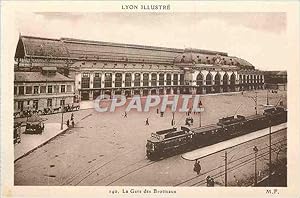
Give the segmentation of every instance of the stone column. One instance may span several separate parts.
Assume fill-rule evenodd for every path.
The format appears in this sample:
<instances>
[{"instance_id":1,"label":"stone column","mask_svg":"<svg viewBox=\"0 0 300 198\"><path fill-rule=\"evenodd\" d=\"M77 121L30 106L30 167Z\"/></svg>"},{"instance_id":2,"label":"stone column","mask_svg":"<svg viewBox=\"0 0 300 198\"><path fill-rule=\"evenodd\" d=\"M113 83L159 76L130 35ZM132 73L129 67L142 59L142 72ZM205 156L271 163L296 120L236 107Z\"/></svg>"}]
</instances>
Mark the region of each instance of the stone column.
<instances>
[{"instance_id":1,"label":"stone column","mask_svg":"<svg viewBox=\"0 0 300 198\"><path fill-rule=\"evenodd\" d=\"M105 82L105 73L101 73L101 88L104 88Z\"/></svg>"},{"instance_id":2,"label":"stone column","mask_svg":"<svg viewBox=\"0 0 300 198\"><path fill-rule=\"evenodd\" d=\"M164 73L164 81L163 85L166 86L167 82L166 84L167 75L168 74ZM164 95L165 95L165 94L164 93Z\"/></svg>"},{"instance_id":3,"label":"stone column","mask_svg":"<svg viewBox=\"0 0 300 198\"><path fill-rule=\"evenodd\" d=\"M93 73L91 73L89 74L90 78L90 83L89 87L92 88L93 88Z\"/></svg>"},{"instance_id":4,"label":"stone column","mask_svg":"<svg viewBox=\"0 0 300 198\"><path fill-rule=\"evenodd\" d=\"M174 75L175 74L171 73L171 86L173 86L174 85L173 81L174 77L173 79ZM171 89L172 91L171 91L173 95L173 90L174 89Z\"/></svg>"},{"instance_id":5,"label":"stone column","mask_svg":"<svg viewBox=\"0 0 300 198\"><path fill-rule=\"evenodd\" d=\"M125 87L125 73L123 71L122 76L122 83L121 87Z\"/></svg>"},{"instance_id":6,"label":"stone column","mask_svg":"<svg viewBox=\"0 0 300 198\"><path fill-rule=\"evenodd\" d=\"M112 73L112 88L116 87L115 86L115 73Z\"/></svg>"}]
</instances>

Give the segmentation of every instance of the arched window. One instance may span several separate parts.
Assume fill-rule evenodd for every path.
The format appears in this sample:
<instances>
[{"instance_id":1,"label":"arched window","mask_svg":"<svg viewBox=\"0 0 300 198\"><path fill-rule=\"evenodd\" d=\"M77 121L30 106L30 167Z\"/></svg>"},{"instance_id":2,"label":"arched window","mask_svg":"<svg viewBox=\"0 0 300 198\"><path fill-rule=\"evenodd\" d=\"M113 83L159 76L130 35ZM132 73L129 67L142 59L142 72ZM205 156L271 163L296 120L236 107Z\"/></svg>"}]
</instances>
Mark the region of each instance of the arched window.
<instances>
[{"instance_id":1,"label":"arched window","mask_svg":"<svg viewBox=\"0 0 300 198\"><path fill-rule=\"evenodd\" d=\"M141 74L139 73L135 73L134 76L134 84L135 88L136 86L140 86Z\"/></svg>"},{"instance_id":2,"label":"arched window","mask_svg":"<svg viewBox=\"0 0 300 198\"><path fill-rule=\"evenodd\" d=\"M206 85L212 85L212 76L209 72L206 77Z\"/></svg>"},{"instance_id":3,"label":"arched window","mask_svg":"<svg viewBox=\"0 0 300 198\"><path fill-rule=\"evenodd\" d=\"M144 73L143 76L143 86L149 86L149 74L148 73Z\"/></svg>"},{"instance_id":4,"label":"arched window","mask_svg":"<svg viewBox=\"0 0 300 198\"><path fill-rule=\"evenodd\" d=\"M168 73L166 76L166 85L171 85L171 74Z\"/></svg>"},{"instance_id":5,"label":"arched window","mask_svg":"<svg viewBox=\"0 0 300 198\"><path fill-rule=\"evenodd\" d=\"M120 73L116 73L115 76L115 87L122 87L122 74Z\"/></svg>"},{"instance_id":6,"label":"arched window","mask_svg":"<svg viewBox=\"0 0 300 198\"><path fill-rule=\"evenodd\" d=\"M196 78L196 85L201 86L203 85L203 75L200 73L199 73Z\"/></svg>"},{"instance_id":7,"label":"arched window","mask_svg":"<svg viewBox=\"0 0 300 198\"><path fill-rule=\"evenodd\" d=\"M126 73L125 76L125 87L131 87L132 77L131 73Z\"/></svg>"},{"instance_id":8,"label":"arched window","mask_svg":"<svg viewBox=\"0 0 300 198\"><path fill-rule=\"evenodd\" d=\"M153 73L151 75L151 86L157 86L157 74Z\"/></svg>"},{"instance_id":9,"label":"arched window","mask_svg":"<svg viewBox=\"0 0 300 198\"><path fill-rule=\"evenodd\" d=\"M112 87L112 73L105 73L105 87Z\"/></svg>"},{"instance_id":10,"label":"arched window","mask_svg":"<svg viewBox=\"0 0 300 198\"><path fill-rule=\"evenodd\" d=\"M178 85L178 74L173 74L173 85Z\"/></svg>"},{"instance_id":11,"label":"arched window","mask_svg":"<svg viewBox=\"0 0 300 198\"><path fill-rule=\"evenodd\" d=\"M229 78L227 73L225 73L223 77L223 85L228 85L228 82Z\"/></svg>"},{"instance_id":12,"label":"arched window","mask_svg":"<svg viewBox=\"0 0 300 198\"><path fill-rule=\"evenodd\" d=\"M232 73L230 79L230 83L231 85L235 85L235 83L236 77L234 73Z\"/></svg>"},{"instance_id":13,"label":"arched window","mask_svg":"<svg viewBox=\"0 0 300 198\"><path fill-rule=\"evenodd\" d=\"M159 85L164 85L164 74L159 74Z\"/></svg>"},{"instance_id":14,"label":"arched window","mask_svg":"<svg viewBox=\"0 0 300 198\"><path fill-rule=\"evenodd\" d=\"M218 72L215 76L215 85L220 85L220 74Z\"/></svg>"}]
</instances>

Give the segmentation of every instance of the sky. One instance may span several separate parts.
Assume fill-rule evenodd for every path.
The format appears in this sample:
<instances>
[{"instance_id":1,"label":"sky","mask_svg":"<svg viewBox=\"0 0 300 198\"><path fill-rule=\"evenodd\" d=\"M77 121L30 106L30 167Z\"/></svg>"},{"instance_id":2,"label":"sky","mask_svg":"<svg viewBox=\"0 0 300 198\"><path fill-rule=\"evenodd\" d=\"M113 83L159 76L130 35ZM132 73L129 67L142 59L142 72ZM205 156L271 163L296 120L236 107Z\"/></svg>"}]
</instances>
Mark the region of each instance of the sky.
<instances>
[{"instance_id":1,"label":"sky","mask_svg":"<svg viewBox=\"0 0 300 198\"><path fill-rule=\"evenodd\" d=\"M242 58L253 64L257 69L266 70L286 70L286 57L288 38L286 32L287 24L286 13L278 12L251 12L203 13L199 12L183 13L131 13L121 12L109 13L105 12L99 13L45 12L27 13L19 14L16 19L16 23L19 33L25 35L52 38L60 38L64 37L91 40L122 43L146 45L179 48L194 48L226 52L230 55Z\"/></svg>"}]
</instances>

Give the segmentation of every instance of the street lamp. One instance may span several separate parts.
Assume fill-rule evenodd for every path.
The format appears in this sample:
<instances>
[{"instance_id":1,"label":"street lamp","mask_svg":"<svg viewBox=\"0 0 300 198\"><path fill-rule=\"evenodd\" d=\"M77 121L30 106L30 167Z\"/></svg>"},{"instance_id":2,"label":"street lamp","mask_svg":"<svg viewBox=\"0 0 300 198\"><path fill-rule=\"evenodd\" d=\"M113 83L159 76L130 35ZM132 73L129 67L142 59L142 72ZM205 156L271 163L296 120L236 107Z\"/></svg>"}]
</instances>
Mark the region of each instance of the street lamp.
<instances>
[{"instance_id":1,"label":"street lamp","mask_svg":"<svg viewBox=\"0 0 300 198\"><path fill-rule=\"evenodd\" d=\"M271 150L271 132L272 134L271 129L271 121L269 121L270 126L269 129L269 186L271 186L271 179L272 169L272 165Z\"/></svg>"},{"instance_id":2,"label":"street lamp","mask_svg":"<svg viewBox=\"0 0 300 198\"><path fill-rule=\"evenodd\" d=\"M249 96L248 97L252 99L255 103L255 108L256 116L258 114L257 109L257 92L255 92L255 97Z\"/></svg>"},{"instance_id":3,"label":"street lamp","mask_svg":"<svg viewBox=\"0 0 300 198\"><path fill-rule=\"evenodd\" d=\"M255 171L254 186L258 185L257 184L257 155L258 149L255 145L253 148L253 150L255 154L255 168L254 166Z\"/></svg>"},{"instance_id":4,"label":"street lamp","mask_svg":"<svg viewBox=\"0 0 300 198\"><path fill-rule=\"evenodd\" d=\"M228 161L228 154L232 152L237 150L238 148L236 148L228 152L227 151L226 149L225 151L225 155L221 157L224 157L225 167L225 172L224 177L225 175L225 187L227 186L228 170L228 165L235 156L239 153L246 150L247 149L251 148L251 146L249 147L247 147L241 150L239 149L239 151L231 156L231 157ZM257 147L255 146L257 150L258 151ZM254 168L256 169L256 167ZM256 172L256 170L254 171ZM255 163L256 165L256 162Z\"/></svg>"},{"instance_id":5,"label":"street lamp","mask_svg":"<svg viewBox=\"0 0 300 198\"><path fill-rule=\"evenodd\" d=\"M61 123L61 130L63 130L63 121L64 109L64 105L62 105L61 114L62 112Z\"/></svg>"}]
</instances>

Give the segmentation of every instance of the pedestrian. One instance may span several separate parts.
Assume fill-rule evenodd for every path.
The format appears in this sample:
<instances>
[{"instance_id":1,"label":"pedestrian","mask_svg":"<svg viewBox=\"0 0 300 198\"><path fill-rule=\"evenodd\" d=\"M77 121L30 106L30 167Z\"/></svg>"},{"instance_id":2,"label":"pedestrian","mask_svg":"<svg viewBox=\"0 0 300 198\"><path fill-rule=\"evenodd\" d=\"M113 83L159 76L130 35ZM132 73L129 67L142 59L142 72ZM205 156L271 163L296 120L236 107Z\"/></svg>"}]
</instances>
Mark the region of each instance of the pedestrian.
<instances>
[{"instance_id":1,"label":"pedestrian","mask_svg":"<svg viewBox=\"0 0 300 198\"><path fill-rule=\"evenodd\" d=\"M197 174L198 176L200 173L201 169L200 162L196 160L194 165L194 169L193 169Z\"/></svg>"},{"instance_id":2,"label":"pedestrian","mask_svg":"<svg viewBox=\"0 0 300 198\"><path fill-rule=\"evenodd\" d=\"M156 112L157 112L158 115L159 113L159 109L158 107Z\"/></svg>"},{"instance_id":3,"label":"pedestrian","mask_svg":"<svg viewBox=\"0 0 300 198\"><path fill-rule=\"evenodd\" d=\"M125 110L124 117L125 118L127 118L127 112Z\"/></svg>"},{"instance_id":4,"label":"pedestrian","mask_svg":"<svg viewBox=\"0 0 300 198\"><path fill-rule=\"evenodd\" d=\"M234 179L237 186L240 186L239 180L237 179L235 175L234 174Z\"/></svg>"},{"instance_id":5,"label":"pedestrian","mask_svg":"<svg viewBox=\"0 0 300 198\"><path fill-rule=\"evenodd\" d=\"M206 178L207 187L213 187L214 185L214 179L212 177L208 176Z\"/></svg>"},{"instance_id":6,"label":"pedestrian","mask_svg":"<svg viewBox=\"0 0 300 198\"><path fill-rule=\"evenodd\" d=\"M146 125L149 125L149 121L147 117L146 122L145 126Z\"/></svg>"},{"instance_id":7,"label":"pedestrian","mask_svg":"<svg viewBox=\"0 0 300 198\"><path fill-rule=\"evenodd\" d=\"M74 120L74 115L75 114L71 113L71 120Z\"/></svg>"},{"instance_id":8,"label":"pedestrian","mask_svg":"<svg viewBox=\"0 0 300 198\"><path fill-rule=\"evenodd\" d=\"M194 121L192 117L190 118L191 122L191 125L193 125L193 121Z\"/></svg>"},{"instance_id":9,"label":"pedestrian","mask_svg":"<svg viewBox=\"0 0 300 198\"><path fill-rule=\"evenodd\" d=\"M66 123L67 125L68 128L70 124L69 119L68 119Z\"/></svg>"},{"instance_id":10,"label":"pedestrian","mask_svg":"<svg viewBox=\"0 0 300 198\"><path fill-rule=\"evenodd\" d=\"M72 120L72 126L74 129L74 124L75 126L74 120Z\"/></svg>"}]
</instances>

